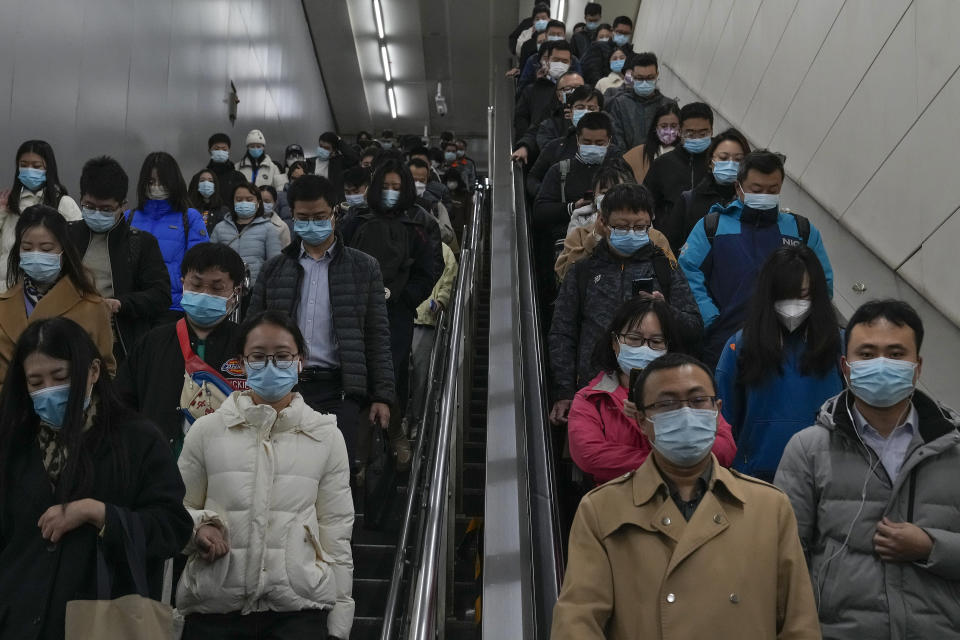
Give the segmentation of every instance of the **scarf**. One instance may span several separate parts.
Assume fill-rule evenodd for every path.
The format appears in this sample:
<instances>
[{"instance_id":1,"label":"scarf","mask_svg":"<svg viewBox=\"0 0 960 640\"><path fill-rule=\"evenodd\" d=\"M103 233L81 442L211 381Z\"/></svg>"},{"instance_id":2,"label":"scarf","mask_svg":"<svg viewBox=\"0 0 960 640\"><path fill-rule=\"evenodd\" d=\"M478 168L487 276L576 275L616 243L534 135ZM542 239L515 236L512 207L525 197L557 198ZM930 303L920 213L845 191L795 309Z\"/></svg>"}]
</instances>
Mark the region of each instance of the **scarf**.
<instances>
[{"instance_id":1,"label":"scarf","mask_svg":"<svg viewBox=\"0 0 960 640\"><path fill-rule=\"evenodd\" d=\"M62 430L54 429L41 421L37 436L37 440L43 460L44 467L52 486L56 486L59 476L66 465L68 453L61 436ZM87 432L93 425L96 414L97 403L95 398L90 402L90 407L86 412L84 425L82 431Z\"/></svg>"}]
</instances>

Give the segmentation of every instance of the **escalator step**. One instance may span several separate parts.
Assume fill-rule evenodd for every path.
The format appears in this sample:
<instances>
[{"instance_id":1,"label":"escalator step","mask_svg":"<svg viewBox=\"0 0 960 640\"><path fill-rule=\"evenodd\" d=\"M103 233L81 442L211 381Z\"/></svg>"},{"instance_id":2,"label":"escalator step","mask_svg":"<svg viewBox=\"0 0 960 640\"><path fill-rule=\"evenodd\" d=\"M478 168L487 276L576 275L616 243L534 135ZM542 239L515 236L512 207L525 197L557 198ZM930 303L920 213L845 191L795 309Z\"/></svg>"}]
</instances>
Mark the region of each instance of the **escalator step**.
<instances>
[{"instance_id":1,"label":"escalator step","mask_svg":"<svg viewBox=\"0 0 960 640\"><path fill-rule=\"evenodd\" d=\"M353 595L356 605L356 615L371 617L382 616L389 590L390 577L375 579L353 578ZM401 586L401 593L407 593L407 585L405 581Z\"/></svg>"},{"instance_id":2,"label":"escalator step","mask_svg":"<svg viewBox=\"0 0 960 640\"><path fill-rule=\"evenodd\" d=\"M355 579L360 578L376 579L391 575L396 551L396 545L364 544L353 544L354 575Z\"/></svg>"},{"instance_id":3,"label":"escalator step","mask_svg":"<svg viewBox=\"0 0 960 640\"><path fill-rule=\"evenodd\" d=\"M464 455L464 462L470 462L481 463L485 462L485 444L481 445L472 443L464 443L463 451Z\"/></svg>"},{"instance_id":4,"label":"escalator step","mask_svg":"<svg viewBox=\"0 0 960 640\"><path fill-rule=\"evenodd\" d=\"M463 490L463 509L465 514L479 517L483 515L484 511L484 488L477 489L469 488L465 486Z\"/></svg>"},{"instance_id":5,"label":"escalator step","mask_svg":"<svg viewBox=\"0 0 960 640\"><path fill-rule=\"evenodd\" d=\"M483 490L485 479L485 469L486 465L483 463L469 463L465 462L463 466L463 484L464 488Z\"/></svg>"}]
</instances>

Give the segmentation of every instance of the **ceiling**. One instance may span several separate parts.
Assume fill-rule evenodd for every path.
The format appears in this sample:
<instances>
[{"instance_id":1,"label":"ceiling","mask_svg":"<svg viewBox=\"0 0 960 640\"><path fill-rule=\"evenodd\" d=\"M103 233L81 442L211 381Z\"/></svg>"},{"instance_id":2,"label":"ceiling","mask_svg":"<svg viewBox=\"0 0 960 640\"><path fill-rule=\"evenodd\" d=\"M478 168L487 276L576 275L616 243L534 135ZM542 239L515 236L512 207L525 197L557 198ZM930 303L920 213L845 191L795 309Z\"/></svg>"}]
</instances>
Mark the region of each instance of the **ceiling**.
<instances>
[{"instance_id":1,"label":"ceiling","mask_svg":"<svg viewBox=\"0 0 960 640\"><path fill-rule=\"evenodd\" d=\"M533 0L380 0L397 101L397 118L392 119L380 53L372 0L303 0L329 101L340 134L351 136L364 129L377 135L387 127L400 133L421 134L437 135L445 129L465 137L485 137L491 75L495 67L505 68L508 51L505 39L521 18L529 15ZM602 2L605 22L619 14L636 16L640 0L609 0ZM581 20L586 0L566 0L564 13L569 27ZM439 81L448 111L445 117L438 116L434 102ZM555 12L560 0L550 1Z\"/></svg>"}]
</instances>

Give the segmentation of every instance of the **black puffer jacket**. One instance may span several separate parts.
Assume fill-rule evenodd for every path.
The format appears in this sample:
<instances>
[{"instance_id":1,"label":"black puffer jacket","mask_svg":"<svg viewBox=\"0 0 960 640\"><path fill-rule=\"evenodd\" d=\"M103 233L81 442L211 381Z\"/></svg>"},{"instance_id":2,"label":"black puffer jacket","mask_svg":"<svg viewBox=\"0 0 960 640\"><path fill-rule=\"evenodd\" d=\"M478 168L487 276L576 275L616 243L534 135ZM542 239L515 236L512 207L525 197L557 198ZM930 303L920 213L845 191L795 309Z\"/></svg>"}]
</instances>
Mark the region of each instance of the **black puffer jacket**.
<instances>
[{"instance_id":1,"label":"black puffer jacket","mask_svg":"<svg viewBox=\"0 0 960 640\"><path fill-rule=\"evenodd\" d=\"M708 174L706 152L694 155L689 153L682 145L678 145L672 152L664 154L654 160L642 183L651 191L656 203L656 227L662 229L673 229L673 222L669 220L683 191L690 190L695 185L699 184Z\"/></svg>"},{"instance_id":2,"label":"black puffer jacket","mask_svg":"<svg viewBox=\"0 0 960 640\"><path fill-rule=\"evenodd\" d=\"M343 389L346 394L361 401L393 403L395 396L394 376L383 282L378 263L372 257L343 245L342 239L338 236L328 274L334 328L339 351ZM301 240L295 235L290 245L264 265L252 292L248 313L252 315L264 310L284 311L296 319L300 301L304 270L300 264Z\"/></svg>"},{"instance_id":3,"label":"black puffer jacket","mask_svg":"<svg viewBox=\"0 0 960 640\"><path fill-rule=\"evenodd\" d=\"M717 183L712 173L708 172L706 176L691 190L687 200L682 195L686 192L681 192L681 197L675 202L672 213L664 222L658 221L658 228L666 235L675 254L679 255L680 251L697 222L704 217L714 204L726 205L736 198L735 188L733 184L721 184Z\"/></svg>"},{"instance_id":4,"label":"black puffer jacket","mask_svg":"<svg viewBox=\"0 0 960 640\"><path fill-rule=\"evenodd\" d=\"M655 291L662 292L673 311L685 343L695 344L702 334L703 325L697 304L681 269L670 265L660 249L651 243L629 257L614 255L606 240L602 240L590 257L575 263L564 279L557 298L548 340L552 384L556 399L569 399L600 371L591 362L597 339L608 339L606 329L620 305L633 296L633 279L653 278ZM669 272L671 281L668 286L658 280L654 259L661 261L661 273Z\"/></svg>"}]
</instances>

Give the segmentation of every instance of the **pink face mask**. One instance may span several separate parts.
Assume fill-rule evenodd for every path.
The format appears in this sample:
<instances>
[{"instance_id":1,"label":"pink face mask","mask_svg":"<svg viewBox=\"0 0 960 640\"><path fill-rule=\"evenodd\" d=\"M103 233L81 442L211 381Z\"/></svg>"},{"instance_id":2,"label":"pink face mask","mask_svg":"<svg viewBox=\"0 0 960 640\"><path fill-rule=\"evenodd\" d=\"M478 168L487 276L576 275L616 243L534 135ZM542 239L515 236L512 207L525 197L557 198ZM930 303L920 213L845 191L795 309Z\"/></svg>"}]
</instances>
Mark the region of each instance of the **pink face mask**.
<instances>
[{"instance_id":1,"label":"pink face mask","mask_svg":"<svg viewBox=\"0 0 960 640\"><path fill-rule=\"evenodd\" d=\"M658 128L657 133L658 137L662 144L667 145L671 145L675 143L678 137L678 128L669 127L667 128Z\"/></svg>"}]
</instances>

